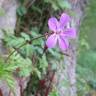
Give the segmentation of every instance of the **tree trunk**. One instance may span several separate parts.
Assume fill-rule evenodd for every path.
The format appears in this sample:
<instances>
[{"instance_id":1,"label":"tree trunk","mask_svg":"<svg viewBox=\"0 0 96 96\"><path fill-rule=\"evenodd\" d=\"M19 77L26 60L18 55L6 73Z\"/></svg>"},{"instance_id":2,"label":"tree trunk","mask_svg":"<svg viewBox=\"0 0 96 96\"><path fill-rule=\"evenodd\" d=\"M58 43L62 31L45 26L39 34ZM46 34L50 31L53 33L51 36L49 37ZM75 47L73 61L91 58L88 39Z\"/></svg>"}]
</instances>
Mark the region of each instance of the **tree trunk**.
<instances>
[{"instance_id":1,"label":"tree trunk","mask_svg":"<svg viewBox=\"0 0 96 96\"><path fill-rule=\"evenodd\" d=\"M6 55L7 50L5 49L7 48L4 48L2 40L4 36L2 29L3 29L9 32L9 34L13 34L14 32L16 21L16 12L17 4L16 0L0 0L0 12L1 10L4 11L4 14L0 16L0 56L2 56ZM1 90L0 94L2 91L2 96L9 96L10 93L10 95L11 96L12 96L14 95L9 92L11 91L10 90L5 81L1 81L0 79L0 92ZM17 83L15 87L16 91L16 96L21 96L19 94L19 92L20 94L18 85Z\"/></svg>"},{"instance_id":2,"label":"tree trunk","mask_svg":"<svg viewBox=\"0 0 96 96\"><path fill-rule=\"evenodd\" d=\"M76 14L76 16L72 18L71 26L75 27L77 30L77 38L73 41L71 41L69 48L67 52L68 55L69 53L69 56L64 56L64 63L60 63L58 68L57 71L57 75L58 81L57 79L58 83L57 81L57 87L59 95L60 96L77 96L76 90L77 92L76 85L76 63L77 59L76 54L77 44L79 36L79 27L82 17L83 19L83 14L85 6L87 2L86 1L88 0L69 0L70 3L72 7L72 12L73 10Z\"/></svg>"},{"instance_id":3,"label":"tree trunk","mask_svg":"<svg viewBox=\"0 0 96 96\"><path fill-rule=\"evenodd\" d=\"M17 4L16 0L0 0L0 10L4 12L4 14L0 13L2 14L0 17L0 55L4 55L5 54L5 50L4 49L6 48L3 47L2 40L4 36L3 37L4 33L3 35L2 29L3 29L9 32L10 33L14 33L15 26L16 22L16 12Z\"/></svg>"}]
</instances>

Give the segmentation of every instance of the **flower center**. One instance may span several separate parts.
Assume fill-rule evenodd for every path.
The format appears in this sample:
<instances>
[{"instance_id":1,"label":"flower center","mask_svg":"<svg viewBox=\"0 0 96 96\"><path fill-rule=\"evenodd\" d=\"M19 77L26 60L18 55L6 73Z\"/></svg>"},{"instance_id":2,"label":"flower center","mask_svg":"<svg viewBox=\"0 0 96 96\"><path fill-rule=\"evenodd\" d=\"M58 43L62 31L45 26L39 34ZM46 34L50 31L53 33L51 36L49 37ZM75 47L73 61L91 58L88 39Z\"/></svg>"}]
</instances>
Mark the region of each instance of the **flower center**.
<instances>
[{"instance_id":1,"label":"flower center","mask_svg":"<svg viewBox=\"0 0 96 96\"><path fill-rule=\"evenodd\" d=\"M62 31L57 31L56 34L60 34L61 32Z\"/></svg>"}]
</instances>

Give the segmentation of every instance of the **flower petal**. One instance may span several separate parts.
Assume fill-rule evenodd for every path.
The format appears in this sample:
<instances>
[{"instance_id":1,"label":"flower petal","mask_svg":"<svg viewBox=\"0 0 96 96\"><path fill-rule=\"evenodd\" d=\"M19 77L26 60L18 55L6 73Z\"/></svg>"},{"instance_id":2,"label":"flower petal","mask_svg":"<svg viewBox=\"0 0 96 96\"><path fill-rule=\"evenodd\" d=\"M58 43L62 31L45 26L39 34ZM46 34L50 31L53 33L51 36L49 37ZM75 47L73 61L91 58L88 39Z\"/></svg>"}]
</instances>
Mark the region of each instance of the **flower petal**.
<instances>
[{"instance_id":1,"label":"flower petal","mask_svg":"<svg viewBox=\"0 0 96 96\"><path fill-rule=\"evenodd\" d=\"M53 35L49 36L46 42L47 47L50 48L54 48L57 42L57 38L56 34L51 34Z\"/></svg>"},{"instance_id":2,"label":"flower petal","mask_svg":"<svg viewBox=\"0 0 96 96\"><path fill-rule=\"evenodd\" d=\"M63 13L60 18L60 22L62 28L63 27L70 21L70 18L68 14L64 13Z\"/></svg>"},{"instance_id":3,"label":"flower petal","mask_svg":"<svg viewBox=\"0 0 96 96\"><path fill-rule=\"evenodd\" d=\"M67 32L64 32L66 38L67 37L72 38L76 38L76 29L74 28L70 28L65 31Z\"/></svg>"},{"instance_id":4,"label":"flower petal","mask_svg":"<svg viewBox=\"0 0 96 96\"><path fill-rule=\"evenodd\" d=\"M53 17L48 20L48 25L50 30L56 32L58 24L59 23L55 17Z\"/></svg>"},{"instance_id":5,"label":"flower petal","mask_svg":"<svg viewBox=\"0 0 96 96\"><path fill-rule=\"evenodd\" d=\"M67 39L61 36L60 37L58 40L59 40L59 46L62 51L66 50L67 48L68 50L69 44L69 43Z\"/></svg>"}]
</instances>

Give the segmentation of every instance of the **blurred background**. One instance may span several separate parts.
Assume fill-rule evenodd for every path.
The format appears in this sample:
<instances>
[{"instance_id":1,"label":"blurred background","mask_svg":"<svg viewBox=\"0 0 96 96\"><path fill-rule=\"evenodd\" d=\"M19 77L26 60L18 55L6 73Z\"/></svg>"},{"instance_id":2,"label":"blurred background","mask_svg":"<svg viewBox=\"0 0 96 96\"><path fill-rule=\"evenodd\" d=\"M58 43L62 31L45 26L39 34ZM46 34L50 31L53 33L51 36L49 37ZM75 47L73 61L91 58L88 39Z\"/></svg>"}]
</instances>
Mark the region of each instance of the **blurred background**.
<instances>
[{"instance_id":1,"label":"blurred background","mask_svg":"<svg viewBox=\"0 0 96 96\"><path fill-rule=\"evenodd\" d=\"M18 51L18 47L26 41L30 40L36 36L44 34L49 31L47 23L48 19L52 16L59 18L61 13L64 12L68 12L71 16L75 17L77 14L71 9L71 5L72 3L74 8L74 3L81 0L19 0L18 8L16 10L17 18L15 30L14 34L10 35L11 31L7 30L8 32L5 32L6 30L3 30L5 35L4 42L4 44L8 47L9 53L13 51L13 49L17 51L11 57L8 62L9 62L10 66L6 66L10 69L7 70L12 70L12 71L6 74L5 70L3 70L0 74L2 78L7 80L7 82L12 89L14 86L14 81L12 77L13 72L16 76L21 77L30 77L30 80L25 82L27 82L27 86L25 89L25 95L23 96L36 96L34 95L36 91L37 89L38 91L39 81L42 79L46 78L46 74L49 62L52 66L53 70L57 68L56 64L60 63L63 58L63 55L59 52L58 48L50 49L42 56L43 50L44 52L44 47L46 38L40 38L39 40L35 40L30 44L25 45L25 46ZM76 76L76 80L77 96L96 96L96 0L87 0L87 4L80 4L76 6L78 7L79 5L84 7L82 7L82 12L83 14L81 18L80 25L78 30L79 34L78 46L77 51L77 55ZM50 94L47 96L59 96L58 94L58 90L54 87ZM1 16L5 15L4 10L0 9L0 16ZM0 60L0 64L2 63L3 61L4 60ZM0 70L4 67L0 66L0 67ZM14 70L16 70L16 73L14 73ZM11 76L8 78L6 76ZM10 80L12 81L10 84ZM67 83L69 82L64 82ZM5 73L5 77L4 76Z\"/></svg>"}]
</instances>

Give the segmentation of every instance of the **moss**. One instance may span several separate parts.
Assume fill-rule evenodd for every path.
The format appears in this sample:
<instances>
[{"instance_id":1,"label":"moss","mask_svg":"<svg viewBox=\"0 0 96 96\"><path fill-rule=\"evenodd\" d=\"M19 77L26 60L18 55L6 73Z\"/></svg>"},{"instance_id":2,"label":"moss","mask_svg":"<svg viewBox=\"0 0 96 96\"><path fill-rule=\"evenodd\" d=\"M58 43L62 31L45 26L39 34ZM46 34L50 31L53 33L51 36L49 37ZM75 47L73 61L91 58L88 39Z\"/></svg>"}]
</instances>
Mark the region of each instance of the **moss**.
<instances>
[{"instance_id":1,"label":"moss","mask_svg":"<svg viewBox=\"0 0 96 96\"><path fill-rule=\"evenodd\" d=\"M81 38L84 38L85 35L85 38L87 34L87 36L86 40L87 40L91 48L94 49L96 48L95 37L96 39L96 0L89 0L89 3L87 9L86 7L85 15L87 16L85 16L81 26Z\"/></svg>"}]
</instances>

